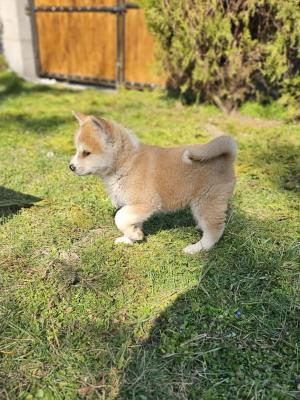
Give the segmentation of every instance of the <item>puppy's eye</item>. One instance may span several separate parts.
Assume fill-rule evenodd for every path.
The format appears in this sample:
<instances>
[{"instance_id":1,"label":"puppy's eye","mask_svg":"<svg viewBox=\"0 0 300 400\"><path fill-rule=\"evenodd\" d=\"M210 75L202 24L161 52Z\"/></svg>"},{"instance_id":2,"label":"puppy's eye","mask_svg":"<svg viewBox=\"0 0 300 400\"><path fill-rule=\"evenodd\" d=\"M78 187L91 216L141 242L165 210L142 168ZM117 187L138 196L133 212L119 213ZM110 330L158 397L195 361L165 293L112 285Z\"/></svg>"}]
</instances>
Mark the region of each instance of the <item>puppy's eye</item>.
<instances>
[{"instance_id":1,"label":"puppy's eye","mask_svg":"<svg viewBox=\"0 0 300 400\"><path fill-rule=\"evenodd\" d=\"M91 153L91 152L84 150L82 153L83 157L86 157L90 155Z\"/></svg>"}]
</instances>

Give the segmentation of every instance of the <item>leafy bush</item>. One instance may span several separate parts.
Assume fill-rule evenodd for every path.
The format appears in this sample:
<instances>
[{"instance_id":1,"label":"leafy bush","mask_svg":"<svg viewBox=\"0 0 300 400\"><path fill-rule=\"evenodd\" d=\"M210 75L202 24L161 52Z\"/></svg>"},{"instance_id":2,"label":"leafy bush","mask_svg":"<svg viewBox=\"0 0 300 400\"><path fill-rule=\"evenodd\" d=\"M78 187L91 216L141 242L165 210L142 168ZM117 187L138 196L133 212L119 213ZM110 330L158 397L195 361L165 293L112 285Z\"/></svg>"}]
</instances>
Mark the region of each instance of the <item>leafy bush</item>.
<instances>
[{"instance_id":1,"label":"leafy bush","mask_svg":"<svg viewBox=\"0 0 300 400\"><path fill-rule=\"evenodd\" d=\"M264 101L270 98L277 98L282 95L300 98L300 9L299 0L143 0L148 25L160 43L163 65L169 77L168 87L181 94L186 101L204 100L213 101L223 109L232 110L248 97Z\"/></svg>"}]
</instances>

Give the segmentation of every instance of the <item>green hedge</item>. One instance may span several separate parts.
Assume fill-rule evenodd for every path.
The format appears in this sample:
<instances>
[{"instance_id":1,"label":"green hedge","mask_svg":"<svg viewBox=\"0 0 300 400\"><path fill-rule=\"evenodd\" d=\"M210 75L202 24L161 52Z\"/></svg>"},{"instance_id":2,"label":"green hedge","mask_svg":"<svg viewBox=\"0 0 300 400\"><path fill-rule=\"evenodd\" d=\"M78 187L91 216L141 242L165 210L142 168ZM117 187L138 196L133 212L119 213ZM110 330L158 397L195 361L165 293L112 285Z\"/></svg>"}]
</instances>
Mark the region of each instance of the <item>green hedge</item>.
<instances>
[{"instance_id":1,"label":"green hedge","mask_svg":"<svg viewBox=\"0 0 300 400\"><path fill-rule=\"evenodd\" d=\"M295 99L300 101L300 4L298 0L143 0L148 25L160 43L163 66L169 75L168 88L178 93L188 102L199 100L212 101L224 109L230 110L236 107L249 97L264 101L282 96L286 100Z\"/></svg>"}]
</instances>

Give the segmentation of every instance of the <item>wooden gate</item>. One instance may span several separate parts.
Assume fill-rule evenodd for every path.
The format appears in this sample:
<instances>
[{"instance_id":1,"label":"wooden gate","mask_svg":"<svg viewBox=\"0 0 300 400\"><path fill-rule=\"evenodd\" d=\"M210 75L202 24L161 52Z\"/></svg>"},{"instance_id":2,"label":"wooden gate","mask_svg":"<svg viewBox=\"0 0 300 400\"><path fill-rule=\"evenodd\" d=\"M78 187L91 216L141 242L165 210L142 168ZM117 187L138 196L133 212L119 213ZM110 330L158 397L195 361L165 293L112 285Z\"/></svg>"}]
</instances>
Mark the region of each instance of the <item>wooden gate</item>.
<instances>
[{"instance_id":1,"label":"wooden gate","mask_svg":"<svg viewBox=\"0 0 300 400\"><path fill-rule=\"evenodd\" d=\"M35 47L37 72L39 76L71 81L94 83L114 87L119 85L143 87L148 86L163 85L164 79L155 72L155 45L152 37L147 29L143 10L139 8L138 3L130 3L124 0L31 0L30 9Z\"/></svg>"}]
</instances>

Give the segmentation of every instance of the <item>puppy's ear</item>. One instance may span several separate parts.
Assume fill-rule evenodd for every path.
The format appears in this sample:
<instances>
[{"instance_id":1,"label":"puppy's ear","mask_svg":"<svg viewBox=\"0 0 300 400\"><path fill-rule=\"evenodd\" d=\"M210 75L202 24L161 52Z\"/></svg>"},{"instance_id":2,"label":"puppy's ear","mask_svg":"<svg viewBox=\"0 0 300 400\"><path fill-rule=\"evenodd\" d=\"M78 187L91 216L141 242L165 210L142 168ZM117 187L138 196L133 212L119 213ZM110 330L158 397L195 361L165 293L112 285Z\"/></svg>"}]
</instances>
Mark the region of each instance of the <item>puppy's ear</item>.
<instances>
[{"instance_id":1,"label":"puppy's ear","mask_svg":"<svg viewBox=\"0 0 300 400\"><path fill-rule=\"evenodd\" d=\"M73 116L77 119L80 125L82 125L84 121L87 117L87 116L82 113L78 112L72 111Z\"/></svg>"},{"instance_id":2,"label":"puppy's ear","mask_svg":"<svg viewBox=\"0 0 300 400\"><path fill-rule=\"evenodd\" d=\"M114 142L113 129L113 123L102 118L98 118L93 116L91 116L91 121L94 128L95 129L101 133L102 137L104 137L104 138L106 142L111 144Z\"/></svg>"},{"instance_id":3,"label":"puppy's ear","mask_svg":"<svg viewBox=\"0 0 300 400\"><path fill-rule=\"evenodd\" d=\"M98 129L105 130L105 125L103 121L105 120L98 118L94 116L91 116L91 121L95 129Z\"/></svg>"}]
</instances>

